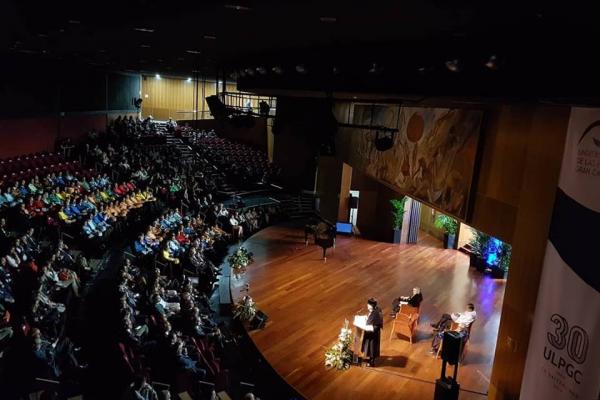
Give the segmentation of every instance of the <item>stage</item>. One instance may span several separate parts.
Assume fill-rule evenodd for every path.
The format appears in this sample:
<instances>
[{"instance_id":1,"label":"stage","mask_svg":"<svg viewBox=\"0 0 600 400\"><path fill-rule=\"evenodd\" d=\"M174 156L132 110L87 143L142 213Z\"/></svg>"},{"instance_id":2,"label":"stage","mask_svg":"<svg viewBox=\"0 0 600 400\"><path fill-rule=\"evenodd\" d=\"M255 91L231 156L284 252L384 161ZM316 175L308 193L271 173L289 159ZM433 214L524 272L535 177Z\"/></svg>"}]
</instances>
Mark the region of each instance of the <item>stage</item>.
<instances>
[{"instance_id":1,"label":"stage","mask_svg":"<svg viewBox=\"0 0 600 400\"><path fill-rule=\"evenodd\" d=\"M417 245L397 245L339 236L335 250L330 249L325 264L320 258L323 250L311 243L304 247L304 230L287 226L273 226L263 230L248 239L243 245L254 253L255 261L242 276L231 278L231 288L234 301L244 294L241 290L249 283L249 292L259 308L269 316L266 328L249 332L250 336L265 358L286 381L308 399L351 399L374 398L433 399L434 380L439 377L441 362L429 353L432 334L429 324L445 312L463 311L469 301L474 303L478 314L463 365L459 367L458 381L461 385L460 399L485 399L487 391L495 348L505 283L482 275L469 267L469 257L457 251L442 249L439 241L422 233ZM336 340L345 318L351 321L359 308L366 314L366 300L373 296L378 299L384 314L384 328L381 335L381 355L375 368L353 366L347 371L325 370L324 353ZM393 298L410 293L413 286L421 287L424 298L419 326L412 345L403 337L389 339L393 321L389 315Z\"/></svg>"}]
</instances>

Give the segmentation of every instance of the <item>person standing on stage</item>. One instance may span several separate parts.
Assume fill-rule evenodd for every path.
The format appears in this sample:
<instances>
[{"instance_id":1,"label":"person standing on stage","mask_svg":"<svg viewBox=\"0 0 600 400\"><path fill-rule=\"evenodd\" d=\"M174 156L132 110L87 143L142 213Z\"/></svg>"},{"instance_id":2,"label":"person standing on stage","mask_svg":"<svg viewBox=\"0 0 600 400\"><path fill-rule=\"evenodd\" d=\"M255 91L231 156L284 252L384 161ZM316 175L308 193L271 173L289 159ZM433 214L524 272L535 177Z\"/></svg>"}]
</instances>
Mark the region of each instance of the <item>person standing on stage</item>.
<instances>
[{"instance_id":1,"label":"person standing on stage","mask_svg":"<svg viewBox=\"0 0 600 400\"><path fill-rule=\"evenodd\" d=\"M367 318L366 327L363 338L361 349L364 355L369 358L369 366L374 367L375 365L375 359L380 356L380 339L381 331L383 328L383 318L381 309L377 306L377 302L374 298L370 298L367 303L367 307L369 312Z\"/></svg>"}]
</instances>

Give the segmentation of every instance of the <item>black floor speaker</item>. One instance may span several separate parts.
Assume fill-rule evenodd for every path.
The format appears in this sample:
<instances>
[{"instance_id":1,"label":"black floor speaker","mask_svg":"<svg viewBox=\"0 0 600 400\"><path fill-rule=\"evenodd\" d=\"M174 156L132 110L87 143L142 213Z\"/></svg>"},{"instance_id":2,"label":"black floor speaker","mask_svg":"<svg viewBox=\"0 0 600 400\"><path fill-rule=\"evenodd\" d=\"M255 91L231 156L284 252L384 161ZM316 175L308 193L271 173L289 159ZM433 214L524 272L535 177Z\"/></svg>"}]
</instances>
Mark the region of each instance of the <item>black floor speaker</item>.
<instances>
[{"instance_id":1,"label":"black floor speaker","mask_svg":"<svg viewBox=\"0 0 600 400\"><path fill-rule=\"evenodd\" d=\"M448 377L446 378L441 378L436 380L434 396L434 400L457 400L459 396L459 392L460 386L454 379Z\"/></svg>"},{"instance_id":2,"label":"black floor speaker","mask_svg":"<svg viewBox=\"0 0 600 400\"><path fill-rule=\"evenodd\" d=\"M255 315L253 319L251 320L250 325L251 329L263 329L268 319L268 316L263 312L259 310L258 310Z\"/></svg>"},{"instance_id":3,"label":"black floor speaker","mask_svg":"<svg viewBox=\"0 0 600 400\"><path fill-rule=\"evenodd\" d=\"M455 365L458 363L461 352L462 342L463 336L460 332L450 331L445 331L442 345L441 358L447 362L451 365Z\"/></svg>"}]
</instances>

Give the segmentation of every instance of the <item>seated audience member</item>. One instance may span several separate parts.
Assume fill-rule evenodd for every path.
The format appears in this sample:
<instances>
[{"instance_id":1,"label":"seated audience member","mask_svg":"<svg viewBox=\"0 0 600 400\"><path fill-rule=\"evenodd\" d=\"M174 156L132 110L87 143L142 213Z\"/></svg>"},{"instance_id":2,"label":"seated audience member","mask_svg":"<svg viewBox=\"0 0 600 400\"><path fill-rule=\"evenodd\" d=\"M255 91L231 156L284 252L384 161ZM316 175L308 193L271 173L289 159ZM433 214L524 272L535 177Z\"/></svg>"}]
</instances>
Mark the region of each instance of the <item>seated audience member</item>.
<instances>
[{"instance_id":1,"label":"seated audience member","mask_svg":"<svg viewBox=\"0 0 600 400\"><path fill-rule=\"evenodd\" d=\"M422 302L423 298L420 288L414 286L411 296L401 296L393 300L392 305L392 311L391 316L395 316L400 310L400 306L406 304L416 308L418 308Z\"/></svg>"},{"instance_id":2,"label":"seated audience member","mask_svg":"<svg viewBox=\"0 0 600 400\"><path fill-rule=\"evenodd\" d=\"M443 314L438 322L430 324L434 329L434 336L432 342L432 347L430 352L437 353L444 331L450 329L452 321L458 325L458 332L464 332L463 341L467 339L466 335L466 331L475 320L476 320L477 316L474 305L470 302L467 306L467 310L461 313Z\"/></svg>"},{"instance_id":3,"label":"seated audience member","mask_svg":"<svg viewBox=\"0 0 600 400\"><path fill-rule=\"evenodd\" d=\"M130 385L127 389L123 397L123 400L158 400L158 396L156 392L148 382L147 384L146 377L140 373Z\"/></svg>"},{"instance_id":4,"label":"seated audience member","mask_svg":"<svg viewBox=\"0 0 600 400\"><path fill-rule=\"evenodd\" d=\"M11 339L14 333L11 324L11 316L10 312L6 309L2 303L0 303L0 346L2 346Z\"/></svg>"}]
</instances>

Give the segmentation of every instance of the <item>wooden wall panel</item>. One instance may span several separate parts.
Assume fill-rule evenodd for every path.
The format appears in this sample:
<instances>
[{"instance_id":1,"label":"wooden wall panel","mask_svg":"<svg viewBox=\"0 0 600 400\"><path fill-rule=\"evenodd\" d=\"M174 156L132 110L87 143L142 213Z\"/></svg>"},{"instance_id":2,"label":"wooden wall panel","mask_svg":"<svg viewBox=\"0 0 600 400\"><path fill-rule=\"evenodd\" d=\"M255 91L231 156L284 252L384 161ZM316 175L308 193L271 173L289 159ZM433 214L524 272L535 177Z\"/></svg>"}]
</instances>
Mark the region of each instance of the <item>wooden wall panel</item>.
<instances>
[{"instance_id":1,"label":"wooden wall panel","mask_svg":"<svg viewBox=\"0 0 600 400\"><path fill-rule=\"evenodd\" d=\"M194 101L194 83L183 79L164 78L158 79L151 76L145 76L142 80L142 96L143 100L142 107L142 115L145 116L151 115L156 119L164 120L170 117L177 120L182 119L193 119Z\"/></svg>"},{"instance_id":2,"label":"wooden wall panel","mask_svg":"<svg viewBox=\"0 0 600 400\"><path fill-rule=\"evenodd\" d=\"M348 221L350 211L349 202L349 192L351 189L352 171L352 167L345 163L344 162L342 166L340 187L339 194L339 201L337 221Z\"/></svg>"},{"instance_id":3,"label":"wooden wall panel","mask_svg":"<svg viewBox=\"0 0 600 400\"><path fill-rule=\"evenodd\" d=\"M490 398L498 400L518 399L541 273L555 194L557 186L570 111L569 107L538 107L527 114L528 130L521 133L525 136L526 153L522 164L521 185L518 208L515 216L512 245L512 256L500 323L495 359L490 386Z\"/></svg>"}]
</instances>

